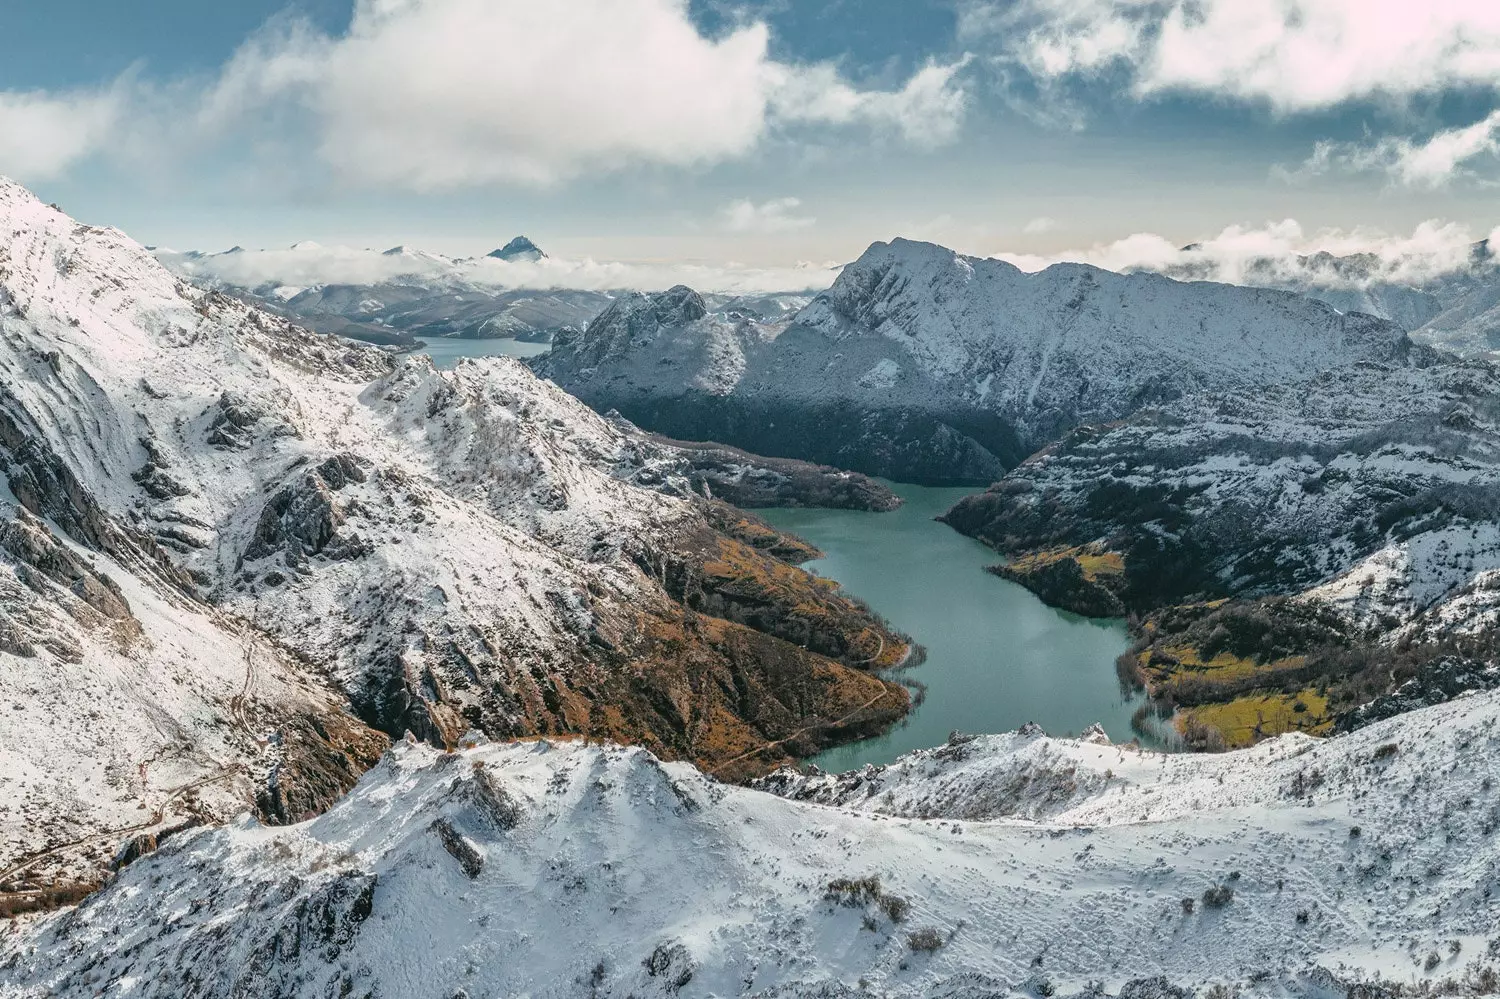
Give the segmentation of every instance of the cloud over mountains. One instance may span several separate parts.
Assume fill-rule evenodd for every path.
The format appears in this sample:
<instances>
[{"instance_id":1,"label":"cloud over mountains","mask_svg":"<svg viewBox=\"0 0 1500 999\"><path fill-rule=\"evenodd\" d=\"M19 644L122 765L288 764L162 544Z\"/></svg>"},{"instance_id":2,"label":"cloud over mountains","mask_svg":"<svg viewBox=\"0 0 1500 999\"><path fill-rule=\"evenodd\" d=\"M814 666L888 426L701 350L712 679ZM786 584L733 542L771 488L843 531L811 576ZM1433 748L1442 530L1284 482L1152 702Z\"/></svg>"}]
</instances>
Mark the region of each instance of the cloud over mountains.
<instances>
[{"instance_id":1,"label":"cloud over mountains","mask_svg":"<svg viewBox=\"0 0 1500 999\"><path fill-rule=\"evenodd\" d=\"M706 37L690 17L685 0L575 0L541 4L517 0L356 0L350 27L343 34L327 34L301 19L279 18L248 40L211 81L146 88L127 78L100 91L1 93L0 170L29 181L54 176L89 156L110 153L119 134L147 130L175 152L248 136L250 147L307 156L345 184L426 192L492 184L546 185L634 166L694 168L743 157L778 130L801 126L869 128L919 146L940 145L956 137L968 99L956 76L964 61L927 64L894 90L868 90L852 84L831 63L792 63L772 58L768 25L750 20L721 38Z\"/></svg>"}]
</instances>

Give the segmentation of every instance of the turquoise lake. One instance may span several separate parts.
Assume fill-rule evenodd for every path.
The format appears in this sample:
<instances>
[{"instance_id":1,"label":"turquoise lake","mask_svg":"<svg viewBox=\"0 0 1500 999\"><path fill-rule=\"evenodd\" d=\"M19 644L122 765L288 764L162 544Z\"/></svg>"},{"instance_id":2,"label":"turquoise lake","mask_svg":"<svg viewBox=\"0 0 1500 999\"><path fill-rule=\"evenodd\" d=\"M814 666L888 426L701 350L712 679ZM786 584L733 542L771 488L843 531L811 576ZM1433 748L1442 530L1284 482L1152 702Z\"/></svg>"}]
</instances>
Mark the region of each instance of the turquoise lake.
<instances>
[{"instance_id":1,"label":"turquoise lake","mask_svg":"<svg viewBox=\"0 0 1500 999\"><path fill-rule=\"evenodd\" d=\"M817 545L826 555L805 568L832 579L926 649L925 662L891 676L925 685L925 699L901 725L886 735L828 751L811 761L829 771L842 772L870 763L884 764L911 750L940 745L954 729L972 733L999 733L1033 720L1053 735L1076 734L1098 721L1115 742L1131 740L1130 719L1141 699L1122 697L1113 662L1129 645L1124 622L1088 619L1047 607L1024 588L983 570L1001 560L996 552L932 519L974 490L888 484L906 500L901 510L885 513L815 509L756 510L764 519Z\"/></svg>"}]
</instances>

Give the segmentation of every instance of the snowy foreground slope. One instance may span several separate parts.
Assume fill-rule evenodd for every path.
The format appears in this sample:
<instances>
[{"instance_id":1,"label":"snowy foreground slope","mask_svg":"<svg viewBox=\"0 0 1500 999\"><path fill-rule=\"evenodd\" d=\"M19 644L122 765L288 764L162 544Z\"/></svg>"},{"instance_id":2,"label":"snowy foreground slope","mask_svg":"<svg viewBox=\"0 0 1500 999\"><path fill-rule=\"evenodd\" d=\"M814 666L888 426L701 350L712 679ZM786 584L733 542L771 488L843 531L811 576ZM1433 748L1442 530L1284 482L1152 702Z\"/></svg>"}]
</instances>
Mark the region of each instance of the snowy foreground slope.
<instances>
[{"instance_id":1,"label":"snowy foreground slope","mask_svg":"<svg viewBox=\"0 0 1500 999\"><path fill-rule=\"evenodd\" d=\"M1121 418L1148 404L1199 391L1220 392L1290 382L1366 360L1389 360L1411 347L1398 325L1280 291L1177 281L1151 274L1124 275L1070 263L1028 275L1005 261L967 257L935 245L899 239L873 245L824 292L787 321L772 322L716 311L685 287L656 296L622 295L582 333L566 333L532 367L602 411L613 407L650 429L677 436L707 436L755 450L815 460L908 481L990 482L1035 449L1081 423Z\"/></svg>"},{"instance_id":2,"label":"snowy foreground slope","mask_svg":"<svg viewBox=\"0 0 1500 999\"><path fill-rule=\"evenodd\" d=\"M713 783L686 764L661 764L645 750L541 742L443 752L401 744L326 816L292 828L266 828L249 821L180 835L72 912L0 930L0 996L38 996L935 996L1065 995L1099 987L1135 996L1170 996L1217 981L1268 995L1341 996L1352 981L1468 980L1467 993L1494 987L1500 881L1499 696L1482 694L1403 716L1324 743L1293 735L1225 756L1164 756L1100 742L1054 740L1033 732L955 740L886 768L837 777L774 776L765 783L790 797Z\"/></svg>"},{"instance_id":3,"label":"snowy foreground slope","mask_svg":"<svg viewBox=\"0 0 1500 999\"><path fill-rule=\"evenodd\" d=\"M905 648L831 587L725 533L724 510L704 503L696 456L606 420L512 361L497 359L439 373L426 358L402 358L305 331L228 297L188 287L122 233L81 224L0 179L0 791L0 899L95 876L122 837L188 820L213 821L251 802L281 821L322 810L396 737L408 730L441 745L474 728L496 738L542 732L589 732L728 767L725 777L766 769L836 718L855 731L899 717L907 703L901 688L849 667ZM743 456L713 457L721 478L786 477Z\"/></svg>"}]
</instances>

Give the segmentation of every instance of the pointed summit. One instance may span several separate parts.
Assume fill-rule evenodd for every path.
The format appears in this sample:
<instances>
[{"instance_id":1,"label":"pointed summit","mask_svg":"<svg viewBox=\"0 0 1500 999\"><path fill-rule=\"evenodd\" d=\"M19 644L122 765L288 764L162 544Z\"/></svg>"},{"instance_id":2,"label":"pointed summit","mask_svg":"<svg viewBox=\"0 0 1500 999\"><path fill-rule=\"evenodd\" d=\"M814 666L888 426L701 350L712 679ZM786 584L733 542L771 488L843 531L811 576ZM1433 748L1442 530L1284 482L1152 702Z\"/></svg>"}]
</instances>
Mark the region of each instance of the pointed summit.
<instances>
[{"instance_id":1,"label":"pointed summit","mask_svg":"<svg viewBox=\"0 0 1500 999\"><path fill-rule=\"evenodd\" d=\"M499 249L490 252L487 256L509 262L535 262L548 256L526 236L517 236Z\"/></svg>"}]
</instances>

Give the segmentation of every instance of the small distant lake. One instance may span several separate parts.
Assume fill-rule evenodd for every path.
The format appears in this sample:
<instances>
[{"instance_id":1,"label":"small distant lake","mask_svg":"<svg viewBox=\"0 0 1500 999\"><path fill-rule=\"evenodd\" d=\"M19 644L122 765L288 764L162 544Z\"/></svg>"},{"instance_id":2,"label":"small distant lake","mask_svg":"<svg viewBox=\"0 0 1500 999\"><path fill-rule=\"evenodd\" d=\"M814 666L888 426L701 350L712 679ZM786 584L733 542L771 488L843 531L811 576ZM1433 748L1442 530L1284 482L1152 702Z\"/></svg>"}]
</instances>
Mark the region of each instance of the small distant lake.
<instances>
[{"instance_id":1,"label":"small distant lake","mask_svg":"<svg viewBox=\"0 0 1500 999\"><path fill-rule=\"evenodd\" d=\"M1001 559L994 551L932 519L974 490L888 484L906 500L901 510L885 513L814 509L756 510L767 522L811 541L827 554L806 568L835 580L927 650L926 662L898 675L926 685L924 702L887 735L830 750L811 761L828 771L841 772L871 763L883 765L912 750L942 744L954 729L970 733L1002 733L1034 720L1052 735L1076 734L1098 721L1116 743L1131 740L1130 718L1141 700L1121 695L1113 662L1129 645L1124 621L1093 620L1049 608L1023 587L983 571Z\"/></svg>"},{"instance_id":2,"label":"small distant lake","mask_svg":"<svg viewBox=\"0 0 1500 999\"><path fill-rule=\"evenodd\" d=\"M550 351L550 344L524 342L512 339L464 339L443 337L425 339L427 346L415 352L431 356L435 365L441 369L452 369L461 359L494 356L509 356L521 358L533 357Z\"/></svg>"}]
</instances>

